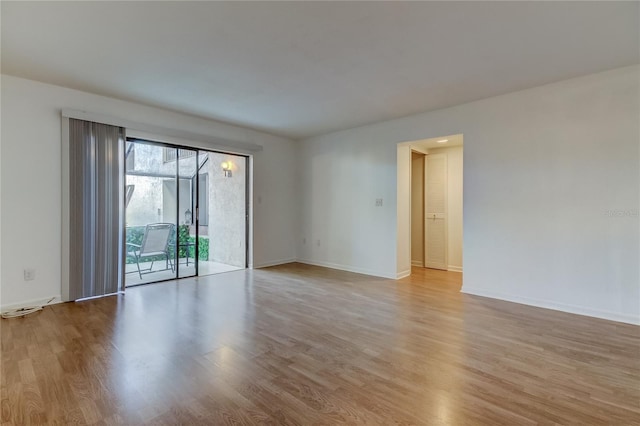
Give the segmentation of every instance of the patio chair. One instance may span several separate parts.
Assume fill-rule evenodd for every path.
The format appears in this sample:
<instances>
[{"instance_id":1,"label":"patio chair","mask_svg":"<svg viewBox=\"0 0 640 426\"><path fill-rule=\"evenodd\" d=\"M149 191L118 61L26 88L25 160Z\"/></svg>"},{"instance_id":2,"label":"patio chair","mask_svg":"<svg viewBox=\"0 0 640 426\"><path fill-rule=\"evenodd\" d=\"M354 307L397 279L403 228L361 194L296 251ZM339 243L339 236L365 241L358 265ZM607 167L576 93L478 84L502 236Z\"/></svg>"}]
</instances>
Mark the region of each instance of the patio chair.
<instances>
[{"instance_id":1,"label":"patio chair","mask_svg":"<svg viewBox=\"0 0 640 426\"><path fill-rule=\"evenodd\" d=\"M135 258L139 275L141 279L143 274L161 271L163 270L153 271L153 265L156 259L152 259L150 268L141 269L140 262L145 258L159 256L164 256L166 264L165 270L173 270L173 262L170 262L169 248L170 240L174 233L175 225L170 223L157 223L146 225L141 245L131 243L127 243L127 255Z\"/></svg>"}]
</instances>

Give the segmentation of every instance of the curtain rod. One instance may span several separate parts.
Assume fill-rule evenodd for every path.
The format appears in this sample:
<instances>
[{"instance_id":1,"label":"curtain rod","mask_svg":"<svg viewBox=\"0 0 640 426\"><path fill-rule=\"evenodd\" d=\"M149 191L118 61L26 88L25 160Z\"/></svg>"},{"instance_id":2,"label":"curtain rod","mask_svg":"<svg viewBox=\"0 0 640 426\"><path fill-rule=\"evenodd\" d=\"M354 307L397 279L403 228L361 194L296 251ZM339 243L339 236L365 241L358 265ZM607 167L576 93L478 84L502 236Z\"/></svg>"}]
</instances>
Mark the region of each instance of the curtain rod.
<instances>
[{"instance_id":1,"label":"curtain rod","mask_svg":"<svg viewBox=\"0 0 640 426\"><path fill-rule=\"evenodd\" d=\"M156 125L141 123L118 117L77 110L67 109L62 109L61 114L64 117L96 122L120 127L124 127L127 131L141 132L146 133L160 137L181 139L203 144L192 147L212 149L216 148L228 151L234 151L240 153L247 153L261 151L263 150L263 146L254 143L225 139L188 131L178 130Z\"/></svg>"}]
</instances>

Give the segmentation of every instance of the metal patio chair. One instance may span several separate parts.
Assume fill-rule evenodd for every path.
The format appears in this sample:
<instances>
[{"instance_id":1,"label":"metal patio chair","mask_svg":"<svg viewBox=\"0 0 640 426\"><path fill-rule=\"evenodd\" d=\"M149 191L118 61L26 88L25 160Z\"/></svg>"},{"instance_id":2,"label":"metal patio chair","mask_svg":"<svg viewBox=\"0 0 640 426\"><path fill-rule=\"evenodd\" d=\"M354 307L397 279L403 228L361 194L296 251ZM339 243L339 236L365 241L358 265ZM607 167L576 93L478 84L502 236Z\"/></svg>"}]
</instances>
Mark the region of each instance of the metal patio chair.
<instances>
[{"instance_id":1,"label":"metal patio chair","mask_svg":"<svg viewBox=\"0 0 640 426\"><path fill-rule=\"evenodd\" d=\"M141 279L143 274L162 271L171 269L173 271L173 262L170 262L169 246L171 237L174 235L175 225L170 223L157 223L146 225L141 245L131 243L127 243L127 255L135 258L139 275ZM167 268L160 270L153 271L153 264L158 259L152 259L150 268L140 269L140 262L145 258L157 256L164 256Z\"/></svg>"}]
</instances>

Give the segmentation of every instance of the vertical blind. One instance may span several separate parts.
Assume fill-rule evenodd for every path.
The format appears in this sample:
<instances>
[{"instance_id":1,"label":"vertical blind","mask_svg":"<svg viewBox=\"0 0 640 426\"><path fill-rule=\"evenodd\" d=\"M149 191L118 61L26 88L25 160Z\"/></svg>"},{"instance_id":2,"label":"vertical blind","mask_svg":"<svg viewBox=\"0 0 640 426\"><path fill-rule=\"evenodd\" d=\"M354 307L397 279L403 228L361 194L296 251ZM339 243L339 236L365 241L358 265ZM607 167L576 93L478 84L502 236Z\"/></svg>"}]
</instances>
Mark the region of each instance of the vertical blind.
<instances>
[{"instance_id":1,"label":"vertical blind","mask_svg":"<svg viewBox=\"0 0 640 426\"><path fill-rule=\"evenodd\" d=\"M122 236L123 206L123 175L122 152L124 148L125 128L69 118L69 146L70 182L69 201L70 205L69 246L69 299L74 300L114 293L122 288L123 267Z\"/></svg>"}]
</instances>

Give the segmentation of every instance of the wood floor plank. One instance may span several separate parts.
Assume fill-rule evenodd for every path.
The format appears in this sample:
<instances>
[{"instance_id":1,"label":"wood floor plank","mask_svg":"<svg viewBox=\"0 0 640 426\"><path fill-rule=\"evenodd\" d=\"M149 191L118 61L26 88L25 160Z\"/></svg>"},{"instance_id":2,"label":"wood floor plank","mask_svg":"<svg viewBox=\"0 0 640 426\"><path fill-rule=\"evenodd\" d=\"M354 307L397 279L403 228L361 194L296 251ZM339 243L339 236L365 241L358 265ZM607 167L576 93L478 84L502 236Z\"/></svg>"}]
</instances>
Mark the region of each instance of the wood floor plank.
<instances>
[{"instance_id":1,"label":"wood floor plank","mask_svg":"<svg viewBox=\"0 0 640 426\"><path fill-rule=\"evenodd\" d=\"M461 274L414 267L412 276L396 281L294 263L265 269L240 271L126 289L125 295L51 306L32 316L0 321L1 362L0 369L0 424L192 425L231 424L295 425L319 424L414 425L640 425L640 327L461 294Z\"/></svg>"}]
</instances>

